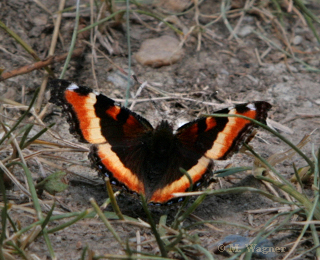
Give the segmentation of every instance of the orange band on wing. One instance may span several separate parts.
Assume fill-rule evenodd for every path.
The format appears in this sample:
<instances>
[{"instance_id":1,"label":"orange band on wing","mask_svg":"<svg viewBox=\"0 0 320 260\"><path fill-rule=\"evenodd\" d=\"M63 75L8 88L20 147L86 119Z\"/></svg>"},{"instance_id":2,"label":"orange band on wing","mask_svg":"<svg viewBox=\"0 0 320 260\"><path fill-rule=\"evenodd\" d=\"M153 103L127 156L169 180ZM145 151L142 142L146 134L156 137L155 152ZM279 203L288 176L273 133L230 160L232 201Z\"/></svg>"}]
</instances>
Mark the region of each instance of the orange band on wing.
<instances>
[{"instance_id":1,"label":"orange band on wing","mask_svg":"<svg viewBox=\"0 0 320 260\"><path fill-rule=\"evenodd\" d=\"M242 118L234 117L228 117L228 122L223 130L217 136L217 137L212 146L205 154L208 158L215 159L219 159L223 157L227 152L232 145L234 141L246 125L251 123L250 121ZM230 110L229 114L237 114L252 118L255 118L256 114L256 110L250 110L245 113L240 114L236 112L236 109L231 109L233 110Z\"/></svg>"},{"instance_id":2,"label":"orange band on wing","mask_svg":"<svg viewBox=\"0 0 320 260\"><path fill-rule=\"evenodd\" d=\"M110 107L107 111L106 109L106 114L107 114L115 120L117 121L118 120L117 117L121 110L121 108L117 106L114 106Z\"/></svg>"},{"instance_id":3,"label":"orange band on wing","mask_svg":"<svg viewBox=\"0 0 320 260\"><path fill-rule=\"evenodd\" d=\"M124 125L123 126L123 131L126 136L133 136L138 135L145 132L149 130L149 129L147 130L143 124L135 117L133 115L129 115Z\"/></svg>"},{"instance_id":4,"label":"orange band on wing","mask_svg":"<svg viewBox=\"0 0 320 260\"><path fill-rule=\"evenodd\" d=\"M100 158L103 165L112 173L113 177L126 186L131 190L140 194L144 194L144 187L142 182L140 182L136 175L132 173L130 169L126 168L120 160L116 153L112 151L111 146L110 144L106 143L107 144L102 144L98 146L97 147L97 154L99 158Z\"/></svg>"},{"instance_id":5,"label":"orange band on wing","mask_svg":"<svg viewBox=\"0 0 320 260\"><path fill-rule=\"evenodd\" d=\"M154 193L149 201L151 202L158 203L164 203L173 198L174 198L172 194L174 193L181 192L185 192L190 186L190 182L188 178L184 175L179 179L173 182L165 187L154 192ZM211 160L205 157L201 157L198 161L198 163L190 169L189 168L188 172L193 182L194 183L195 183L200 180L207 171L208 167L211 162Z\"/></svg>"},{"instance_id":6,"label":"orange band on wing","mask_svg":"<svg viewBox=\"0 0 320 260\"><path fill-rule=\"evenodd\" d=\"M207 131L213 128L217 125L216 120L214 117L207 117L206 120L206 125L207 127L205 131Z\"/></svg>"},{"instance_id":7,"label":"orange band on wing","mask_svg":"<svg viewBox=\"0 0 320 260\"><path fill-rule=\"evenodd\" d=\"M76 115L78 119L81 132L85 140L91 143L95 144L102 143L106 142L106 139L102 136L101 132L100 119L96 115L94 106L97 100L95 94L91 93L85 96L77 94L77 93L71 90L67 90L65 93L65 97L69 104L71 104Z\"/></svg>"}]
</instances>

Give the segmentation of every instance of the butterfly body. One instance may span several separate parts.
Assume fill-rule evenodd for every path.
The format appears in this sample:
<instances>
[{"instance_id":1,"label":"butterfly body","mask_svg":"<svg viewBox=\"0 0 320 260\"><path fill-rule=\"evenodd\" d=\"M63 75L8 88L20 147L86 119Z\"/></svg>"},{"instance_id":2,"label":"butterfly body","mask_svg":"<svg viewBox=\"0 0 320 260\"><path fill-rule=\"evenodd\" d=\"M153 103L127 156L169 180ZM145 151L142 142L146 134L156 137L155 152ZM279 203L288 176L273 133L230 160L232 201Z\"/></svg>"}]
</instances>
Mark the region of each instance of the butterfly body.
<instances>
[{"instance_id":1,"label":"butterfly body","mask_svg":"<svg viewBox=\"0 0 320 260\"><path fill-rule=\"evenodd\" d=\"M122 107L106 96L95 92L90 88L79 86L66 80L54 80L49 83L51 90L51 97L50 101L62 107L68 118L71 132L76 134L80 141L91 143L92 145L89 157L101 175L110 177L112 183L116 186L123 186L128 190L136 193L145 195L149 202L164 204L173 199L173 193L186 191L191 186L188 177L181 172L181 168L187 171L192 181L195 190L208 181L213 165L213 160L226 159L240 148L242 142L249 142L255 125L248 120L235 117L205 117L197 119L182 126L174 132L172 126L166 121L161 121L155 129L147 120L126 108ZM263 101L258 101L221 110L217 113L244 115L264 123L271 105Z\"/></svg>"}]
</instances>

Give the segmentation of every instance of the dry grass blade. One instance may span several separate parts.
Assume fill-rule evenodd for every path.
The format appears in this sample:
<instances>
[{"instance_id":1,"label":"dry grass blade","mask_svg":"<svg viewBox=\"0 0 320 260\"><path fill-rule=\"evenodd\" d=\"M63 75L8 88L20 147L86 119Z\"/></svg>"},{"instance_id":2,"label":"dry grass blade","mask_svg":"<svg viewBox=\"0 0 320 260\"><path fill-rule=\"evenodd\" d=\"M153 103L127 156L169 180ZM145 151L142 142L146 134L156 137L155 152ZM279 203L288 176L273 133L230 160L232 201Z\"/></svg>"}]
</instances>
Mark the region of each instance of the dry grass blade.
<instances>
[{"instance_id":1,"label":"dry grass blade","mask_svg":"<svg viewBox=\"0 0 320 260\"><path fill-rule=\"evenodd\" d=\"M306 231L309 226L309 222L313 217L315 213L315 211L318 205L317 206L319 199L319 195L318 195L315 200L313 206L312 204L312 209L310 211L308 215L307 222L304 226L300 234L295 243L288 253L284 258L284 259L288 259L289 256L293 253L295 249L298 245L300 241L303 237ZM319 240L318 243L319 245ZM317 217L316 215L315 217Z\"/></svg>"},{"instance_id":2,"label":"dry grass blade","mask_svg":"<svg viewBox=\"0 0 320 260\"><path fill-rule=\"evenodd\" d=\"M229 7L230 1L228 0L223 0L221 3L221 15L226 26L230 33L235 39L238 43L241 43L242 41L235 33L235 31L230 24L227 18L226 14L227 10Z\"/></svg>"},{"instance_id":3,"label":"dry grass blade","mask_svg":"<svg viewBox=\"0 0 320 260\"><path fill-rule=\"evenodd\" d=\"M37 70L52 64L57 63L64 61L67 57L69 53L70 52L61 55L48 57L47 59L31 64L24 66L14 70L2 73L0 77L0 82L15 76L29 73L35 70ZM80 56L83 52L83 48L82 47L80 48L76 48L72 53L72 58Z\"/></svg>"},{"instance_id":4,"label":"dry grass blade","mask_svg":"<svg viewBox=\"0 0 320 260\"><path fill-rule=\"evenodd\" d=\"M255 1L256 0L246 0L243 10L242 12L241 10L241 15L238 21L238 22L234 28L233 32L232 32L228 38L228 40L230 40L235 36L238 31L243 20L245 16L245 10L246 10L250 9Z\"/></svg>"},{"instance_id":5,"label":"dry grass blade","mask_svg":"<svg viewBox=\"0 0 320 260\"><path fill-rule=\"evenodd\" d=\"M78 27L79 27L80 9L80 0L77 0L76 5L76 16L72 38L70 45L69 51L66 58L65 63L59 78L63 78L65 73L66 73L67 68L72 57L72 54L74 50L76 44Z\"/></svg>"},{"instance_id":6,"label":"dry grass blade","mask_svg":"<svg viewBox=\"0 0 320 260\"><path fill-rule=\"evenodd\" d=\"M193 214L190 214L190 217L193 218L193 219L198 221L199 222L195 224L203 224L207 227L212 229L218 232L223 232L225 231L216 227L209 223L217 223L213 221L213 222L210 221L208 222Z\"/></svg>"},{"instance_id":7,"label":"dry grass blade","mask_svg":"<svg viewBox=\"0 0 320 260\"><path fill-rule=\"evenodd\" d=\"M194 192L174 193L174 196L177 197L197 196L202 195L211 195L230 194L247 192L251 192L256 193L263 195L268 198L274 201L290 205L294 203L291 202L273 195L262 190L250 187L236 187L238 188L233 188L216 190L198 191Z\"/></svg>"},{"instance_id":8,"label":"dry grass blade","mask_svg":"<svg viewBox=\"0 0 320 260\"><path fill-rule=\"evenodd\" d=\"M279 188L293 197L305 206L308 212L309 213L314 211L314 214L315 218L319 219L320 217L320 207L318 204L313 211L312 208L313 210L313 205L309 199L303 194L299 192L286 180L274 169L272 165L271 165L265 160L259 156L250 148L246 145L247 149L248 149L262 162L274 173L280 178L282 182L279 182L272 179L257 175L256 178L259 179L267 181ZM314 170L316 165L312 165ZM297 147L295 150L298 149Z\"/></svg>"},{"instance_id":9,"label":"dry grass blade","mask_svg":"<svg viewBox=\"0 0 320 260\"><path fill-rule=\"evenodd\" d=\"M52 37L52 39L49 51L49 56L54 55L57 42L57 40L59 36L59 32L62 16L62 12L61 12L64 8L65 4L65 0L60 0L59 6L58 9L59 11L54 24L54 29Z\"/></svg>"},{"instance_id":10,"label":"dry grass blade","mask_svg":"<svg viewBox=\"0 0 320 260\"><path fill-rule=\"evenodd\" d=\"M119 207L116 201L115 196L113 192L113 191L109 178L105 178L105 182L106 184L107 190L109 197L110 200L113 208L115 212L119 218L120 220L124 220L124 216L123 216Z\"/></svg>"},{"instance_id":11,"label":"dry grass blade","mask_svg":"<svg viewBox=\"0 0 320 260\"><path fill-rule=\"evenodd\" d=\"M314 72L320 72L320 71L318 68L310 66L310 65L306 63L302 60L296 57L291 55L291 54L284 50L277 44L271 40L267 37L260 33L255 31L252 31L264 41L272 47L280 51L286 55L287 56L293 59L297 62L298 62L304 66L307 71Z\"/></svg>"},{"instance_id":12,"label":"dry grass blade","mask_svg":"<svg viewBox=\"0 0 320 260\"><path fill-rule=\"evenodd\" d=\"M94 209L101 219L110 232L112 233L114 237L123 248L125 244L120 237L114 229L111 224L104 215L97 204L93 198L91 198L90 201Z\"/></svg>"},{"instance_id":13,"label":"dry grass blade","mask_svg":"<svg viewBox=\"0 0 320 260\"><path fill-rule=\"evenodd\" d=\"M29 197L31 197L31 195L29 191L22 185L21 184L16 178L7 168L0 160L0 167L1 169L12 182L26 195Z\"/></svg>"}]
</instances>

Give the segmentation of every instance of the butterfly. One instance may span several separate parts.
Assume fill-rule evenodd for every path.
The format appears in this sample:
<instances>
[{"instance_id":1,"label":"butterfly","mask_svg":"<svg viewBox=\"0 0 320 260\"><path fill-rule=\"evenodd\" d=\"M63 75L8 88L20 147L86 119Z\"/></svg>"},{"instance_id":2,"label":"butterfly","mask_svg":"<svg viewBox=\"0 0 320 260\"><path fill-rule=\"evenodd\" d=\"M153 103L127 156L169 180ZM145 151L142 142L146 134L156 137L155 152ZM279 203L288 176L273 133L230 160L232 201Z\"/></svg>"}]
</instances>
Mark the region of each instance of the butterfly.
<instances>
[{"instance_id":1,"label":"butterfly","mask_svg":"<svg viewBox=\"0 0 320 260\"><path fill-rule=\"evenodd\" d=\"M239 150L243 143L248 143L252 137L255 124L246 119L235 117L202 117L185 124L174 131L172 126L166 120L162 120L155 128L144 118L130 110L121 106L106 96L84 86L79 86L74 83L64 80L53 80L48 84L51 91L50 102L62 107L63 111L67 116L70 127L70 132L76 135L80 141L92 144L90 149L89 158L102 176L109 177L112 184L138 194L143 194L149 203L160 204L168 203L174 199L173 193L187 191L190 187L191 183L187 176L181 172L181 168L187 171L192 181L194 191L205 183L211 175L214 160L226 159ZM242 115L256 120L265 124L267 113L271 107L269 103L262 101L249 102L220 110L214 113Z\"/></svg>"}]
</instances>

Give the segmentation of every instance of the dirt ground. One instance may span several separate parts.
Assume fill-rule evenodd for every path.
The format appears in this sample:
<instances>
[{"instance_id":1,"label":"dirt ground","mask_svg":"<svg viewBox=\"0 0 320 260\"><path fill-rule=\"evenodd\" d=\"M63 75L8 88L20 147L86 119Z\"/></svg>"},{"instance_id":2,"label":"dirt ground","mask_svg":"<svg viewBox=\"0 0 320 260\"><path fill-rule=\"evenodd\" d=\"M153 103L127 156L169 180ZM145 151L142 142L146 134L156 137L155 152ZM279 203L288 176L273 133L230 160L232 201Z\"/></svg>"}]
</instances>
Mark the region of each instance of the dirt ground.
<instances>
[{"instance_id":1,"label":"dirt ground","mask_svg":"<svg viewBox=\"0 0 320 260\"><path fill-rule=\"evenodd\" d=\"M174 64L157 68L141 65L133 57L131 69L140 82L149 82L157 91L145 87L137 99L146 99L135 104L133 110L149 120L154 126L163 119L169 120L175 127L200 115L209 113L234 103L243 103L255 100L265 100L273 105L269 118L290 129L281 133L294 143L298 143L304 135L312 133L310 143L303 149L310 157L312 144L318 149L320 142L319 128L320 124L320 73L311 72L294 58L288 57L253 32L240 34L238 40L228 38L230 34L223 20L219 20L206 28L212 33L202 36L200 50L198 50L198 32L191 33L183 46L184 55L181 60ZM1 0L0 5L0 20L16 33L33 48L42 60L47 57L53 31L52 16L32 0ZM109 254L125 254L99 219L87 219L49 236L58 259L79 259L86 244L96 255ZM258 228L270 218L272 213L248 214L249 210L272 208L282 206L259 195L245 193L208 196L194 214L204 220L222 220ZM95 170L90 168L86 153L65 153L61 155L70 162L53 161L69 170L87 177L92 181L70 174L68 178L70 184L66 191L56 194L57 202L56 210L62 212L81 211L91 206L89 198L94 197L100 205L108 198L102 182L98 177ZM93 88L114 99L120 100L125 98L126 80L112 64L98 52L93 68L91 48L87 44L81 56L72 59L64 78ZM296 16L284 19L283 26L295 56L315 68L320 69L320 57L319 44L309 28ZM43 69L10 78L0 83L0 96L25 104L29 103L36 89L41 85L45 74ZM182 41L183 37L163 25L159 31L149 29L158 27L159 21L151 17L139 14L130 16L131 39L131 51L135 55L144 40L169 35ZM33 58L11 37L0 29L0 65L7 71L34 63ZM128 69L128 50L125 21L119 26L106 31L113 40L112 45L116 51L111 56L98 40L96 46L123 70ZM240 28L252 28L290 53L284 44L282 34L272 22L254 13L244 15ZM227 235L236 234L251 237L254 233L229 225L216 225L223 233L201 225L192 231L198 234L201 244L209 250L213 250L212 245ZM277 138L261 130L251 144L262 157L267 158L275 153L284 151L289 148ZM212 183L210 188L217 189L231 187L247 186L267 190L265 186L248 172L237 174ZM69 126L59 109L51 104L43 119L46 124L56 123L52 129L66 140L79 143L68 131ZM66 12L63 17L56 52L56 56L68 51L74 24L74 10ZM147 220L139 202L122 192L118 201L124 215ZM151 230L132 225L114 224L116 230L123 239L135 240L137 231L141 232L142 240L151 239ZM209 16L220 12L220 1L206 0L199 5L199 23L203 25L215 20ZM229 161L215 163L218 170L231 163L235 166L252 166L253 159L245 154L236 154ZM27 249L41 259L50 259L44 239L40 238ZM277 168L288 180L293 173L292 162L301 167L306 163L296 156L292 160L283 162ZM278 246L283 246L294 240L294 233L284 232L268 239ZM195 11L191 11L177 17L187 29L195 25ZM34 222L34 217L13 211L11 217L23 226ZM151 208L155 216L169 214L168 222L172 221L176 208ZM29 201L15 188L7 192L16 205ZM58 1L45 0L41 2L52 14L58 10ZM39 163L30 160L29 165L35 179L39 177ZM90 21L90 7L82 9L81 16L89 25ZM313 1L308 6L316 15L320 15L320 4ZM60 75L63 65L63 61L52 66L56 76ZM18 110L7 108L1 111L6 116L16 115ZM239 15L228 19L233 29L239 21ZM143 247L144 251L155 252L154 243ZM41 170L48 174L55 170L46 165ZM135 84L130 91L132 97L137 91L140 85ZM66 7L74 6L76 1L67 1ZM168 97L160 101L153 101L153 97ZM51 135L46 135L41 139L53 141ZM189 259L205 259L204 256L194 256ZM42 106L48 103L48 92ZM261 56L268 50L259 62L257 52ZM29 151L37 151L38 147L31 147ZM80 162L85 166L74 165L73 162ZM52 199L43 194L42 200ZM89 1L82 1L81 4L89 5ZM173 94L183 94L182 98ZM222 259L222 255L214 255ZM7 118L7 123L13 123Z\"/></svg>"}]
</instances>

